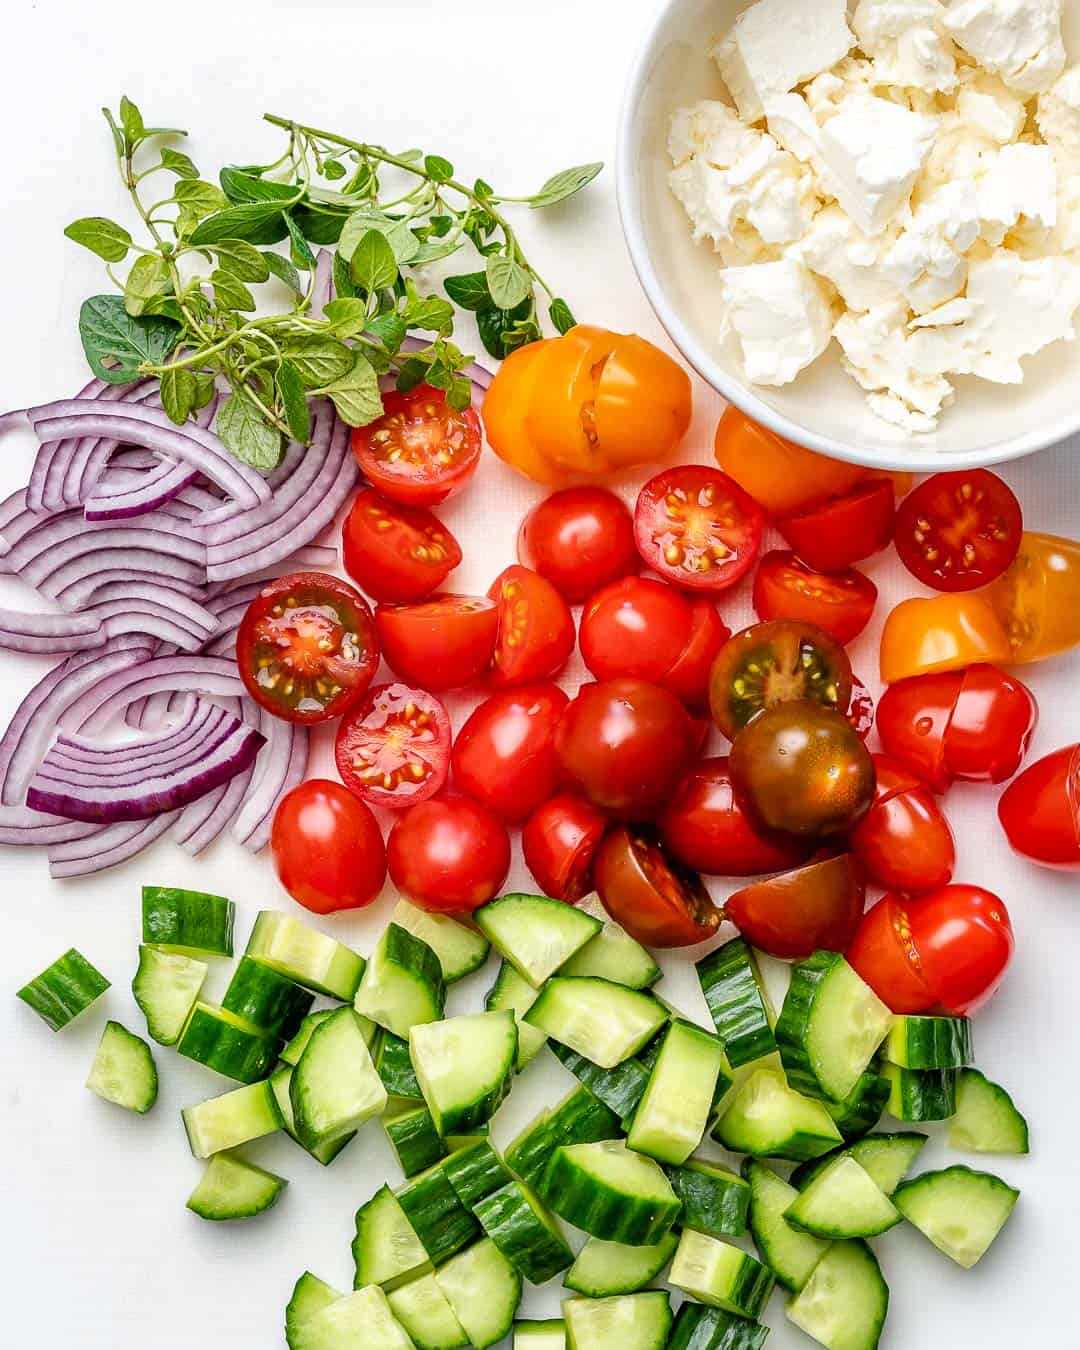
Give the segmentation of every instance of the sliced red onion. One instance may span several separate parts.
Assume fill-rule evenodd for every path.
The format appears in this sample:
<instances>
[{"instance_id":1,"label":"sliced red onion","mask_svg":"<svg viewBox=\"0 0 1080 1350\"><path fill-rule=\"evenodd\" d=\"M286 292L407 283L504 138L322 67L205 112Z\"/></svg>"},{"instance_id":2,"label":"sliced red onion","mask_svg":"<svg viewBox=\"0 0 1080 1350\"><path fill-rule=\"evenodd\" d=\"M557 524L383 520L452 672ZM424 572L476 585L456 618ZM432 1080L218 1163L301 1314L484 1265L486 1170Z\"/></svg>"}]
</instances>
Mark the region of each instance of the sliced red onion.
<instances>
[{"instance_id":1,"label":"sliced red onion","mask_svg":"<svg viewBox=\"0 0 1080 1350\"><path fill-rule=\"evenodd\" d=\"M0 845L16 846L31 845L46 846L81 839L95 832L97 827L83 822L48 816L24 806L0 806Z\"/></svg>"},{"instance_id":2,"label":"sliced red onion","mask_svg":"<svg viewBox=\"0 0 1080 1350\"><path fill-rule=\"evenodd\" d=\"M116 548L90 552L70 560L37 585L37 590L71 610L78 610L84 607L107 582L123 578L142 583L160 579L173 589L182 590L197 599L203 595L204 570L195 564L166 554L138 548Z\"/></svg>"},{"instance_id":3,"label":"sliced red onion","mask_svg":"<svg viewBox=\"0 0 1080 1350\"><path fill-rule=\"evenodd\" d=\"M156 468L142 475L140 485L111 492L99 483L96 493L88 498L84 505L85 518L89 521L129 519L153 511L173 498L197 478L198 470L190 466L173 463L162 460Z\"/></svg>"},{"instance_id":4,"label":"sliced red onion","mask_svg":"<svg viewBox=\"0 0 1080 1350\"><path fill-rule=\"evenodd\" d=\"M494 374L483 366L474 362L464 367L460 373L470 380L482 394L490 385L494 378ZM430 341L413 336L406 336L403 340L399 349L403 353L408 354L430 346Z\"/></svg>"},{"instance_id":5,"label":"sliced red onion","mask_svg":"<svg viewBox=\"0 0 1080 1350\"><path fill-rule=\"evenodd\" d=\"M103 647L109 635L102 624L100 615L92 613L62 615L24 612L2 609L0 613L0 648L35 654L61 654Z\"/></svg>"},{"instance_id":6,"label":"sliced red onion","mask_svg":"<svg viewBox=\"0 0 1080 1350\"><path fill-rule=\"evenodd\" d=\"M138 667L120 670L107 676L85 690L74 702L70 702L57 720L60 728L89 736L101 731L134 700L161 690L177 690L236 697L244 695L244 688L234 662L198 655L177 655L143 661Z\"/></svg>"},{"instance_id":7,"label":"sliced red onion","mask_svg":"<svg viewBox=\"0 0 1080 1350\"><path fill-rule=\"evenodd\" d=\"M159 512L151 518L137 518L122 525L106 522L87 522L76 513L66 513L53 518L20 541L2 560L5 568L23 578L28 584L37 587L55 572L78 559L102 554L110 550L138 551L187 562L197 569L205 566L205 545L185 531L183 522L174 521Z\"/></svg>"},{"instance_id":8,"label":"sliced red onion","mask_svg":"<svg viewBox=\"0 0 1080 1350\"><path fill-rule=\"evenodd\" d=\"M256 767L253 763L247 770L184 809L172 833L179 846L193 856L198 855L216 839L233 820L247 795ZM259 722L259 709L250 699L239 701L242 717L248 725L257 726Z\"/></svg>"},{"instance_id":9,"label":"sliced red onion","mask_svg":"<svg viewBox=\"0 0 1080 1350\"><path fill-rule=\"evenodd\" d=\"M274 812L281 798L301 782L306 774L309 746L309 735L307 726L290 723L276 717L260 708L260 728L267 742L259 758L252 787L231 829L232 837L254 853L260 850L269 842Z\"/></svg>"},{"instance_id":10,"label":"sliced red onion","mask_svg":"<svg viewBox=\"0 0 1080 1350\"><path fill-rule=\"evenodd\" d=\"M218 633L219 624L188 626L177 618L175 611L153 601L118 598L92 605L78 615L70 616L71 621L98 618L106 636L112 638L128 633L146 634L175 645L180 651L194 652L199 650Z\"/></svg>"},{"instance_id":11,"label":"sliced red onion","mask_svg":"<svg viewBox=\"0 0 1080 1350\"><path fill-rule=\"evenodd\" d=\"M180 811L173 811L150 819L126 822L103 827L92 827L92 833L69 842L50 846L48 852L51 876L55 879L71 878L89 875L108 869L136 855L169 830L179 816Z\"/></svg>"}]
</instances>

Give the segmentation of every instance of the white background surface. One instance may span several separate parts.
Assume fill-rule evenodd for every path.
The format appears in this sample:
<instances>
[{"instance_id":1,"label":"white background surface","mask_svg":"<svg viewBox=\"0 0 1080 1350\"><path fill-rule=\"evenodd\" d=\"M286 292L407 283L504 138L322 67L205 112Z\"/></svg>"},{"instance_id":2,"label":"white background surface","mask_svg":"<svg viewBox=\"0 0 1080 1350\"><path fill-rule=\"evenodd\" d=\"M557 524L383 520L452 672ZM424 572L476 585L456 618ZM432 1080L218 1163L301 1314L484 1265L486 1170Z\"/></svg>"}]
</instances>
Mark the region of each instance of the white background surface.
<instances>
[{"instance_id":1,"label":"white background surface","mask_svg":"<svg viewBox=\"0 0 1080 1350\"><path fill-rule=\"evenodd\" d=\"M63 239L61 228L76 216L123 211L99 106L128 92L150 120L188 126L190 151L208 176L223 162L273 159L279 141L258 119L268 109L399 147L419 145L510 192L531 192L558 167L611 155L622 78L649 0L476 0L284 5L246 0L172 7L14 1L6 8L6 60L0 103L6 134L5 203L0 225L5 287L0 332L0 405L8 407L68 394L86 379L74 323L81 298L105 288L97 261ZM344 1289L351 1285L353 1212L396 1167L380 1127L371 1123L327 1172L283 1136L254 1145L250 1155L293 1181L275 1212L250 1224L209 1226L183 1208L201 1167L189 1156L178 1110L229 1085L164 1049L156 1049L162 1092L152 1115L139 1119L101 1102L81 1088L106 1015L143 1029L128 989L138 940L141 882L191 886L234 897L241 944L259 907L291 908L268 863L224 841L195 861L166 841L126 867L80 883L50 883L43 856L0 851L0 1144L0 1258L7 1292L0 1345L86 1350L267 1350L282 1343L282 1312L296 1276L306 1267ZM1019 946L1009 982L977 1024L978 1063L1009 1086L1032 1122L1033 1157L989 1163L1024 1191L1006 1235L975 1272L961 1273L912 1230L898 1229L876 1244L894 1299L884 1343L888 1350L1005 1350L1035 1339L1062 1350L1080 1345L1075 1319L1075 1237L1078 1202L1075 1030L1079 1016L1077 880L1037 870L1011 858L993 812L996 790L954 788L947 803L958 837L958 878L998 888L1012 911ZM522 233L540 265L587 320L662 336L637 287L621 240L610 171L578 203L542 218L523 213ZM482 589L512 557L516 521L538 492L488 461L471 491L444 513L467 552L456 589ZM113 988L85 1019L56 1037L12 994L67 946L76 945L113 980ZM1007 470L1032 527L1080 536L1080 494L1074 453L1063 447ZM1044 712L1033 755L1080 737L1079 656L1028 670ZM502 1144L544 1103L566 1092L572 1080L546 1055L529 1068L494 1126ZM47 661L0 656L0 710L5 720ZM367 915L333 920L334 932L368 952L393 902L388 894ZM690 964L680 954L666 959L665 995L704 1016ZM708 458L719 400L699 387L687 457ZM7 437L0 465L3 492L26 480L29 442ZM869 565L886 605L914 589L888 556ZM775 1350L812 1344L784 1322L779 1293L768 1310ZM450 1013L477 1007L495 964L451 993ZM853 649L856 669L876 688L876 626ZM559 1283L526 1293L522 1316L554 1315ZM721 608L733 628L751 619L744 589ZM935 1166L945 1151L935 1142L924 1161ZM228 975L218 968L210 992L220 993ZM517 860L510 883L529 882Z\"/></svg>"}]
</instances>

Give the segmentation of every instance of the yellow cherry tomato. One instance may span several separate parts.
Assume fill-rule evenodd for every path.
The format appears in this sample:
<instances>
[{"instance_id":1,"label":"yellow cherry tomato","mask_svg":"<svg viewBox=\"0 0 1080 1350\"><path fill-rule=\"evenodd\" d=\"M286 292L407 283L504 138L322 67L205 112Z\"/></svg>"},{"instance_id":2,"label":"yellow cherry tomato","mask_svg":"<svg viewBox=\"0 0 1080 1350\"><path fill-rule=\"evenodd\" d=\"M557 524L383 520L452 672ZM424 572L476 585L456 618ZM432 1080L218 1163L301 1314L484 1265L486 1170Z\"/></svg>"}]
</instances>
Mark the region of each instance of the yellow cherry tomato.
<instances>
[{"instance_id":1,"label":"yellow cherry tomato","mask_svg":"<svg viewBox=\"0 0 1080 1350\"><path fill-rule=\"evenodd\" d=\"M880 659L881 680L887 684L918 675L960 669L977 662L1001 663L1010 660L1010 646L1005 630L988 601L977 593L945 593L928 598L912 598L897 605L888 616L881 636Z\"/></svg>"},{"instance_id":2,"label":"yellow cherry tomato","mask_svg":"<svg viewBox=\"0 0 1080 1350\"><path fill-rule=\"evenodd\" d=\"M525 414L533 396L539 359L553 340L546 340L527 345L516 350L505 360L487 392L481 409L487 441L499 456L529 479L551 486L565 486L571 480L555 463L542 456L529 439L525 424Z\"/></svg>"},{"instance_id":3,"label":"yellow cherry tomato","mask_svg":"<svg viewBox=\"0 0 1080 1350\"><path fill-rule=\"evenodd\" d=\"M1005 573L982 592L993 608L1006 632L1011 648L1009 660L1015 663L1028 663L1042 660L1080 646L1080 542L1036 532L1024 532L1017 556Z\"/></svg>"}]
</instances>

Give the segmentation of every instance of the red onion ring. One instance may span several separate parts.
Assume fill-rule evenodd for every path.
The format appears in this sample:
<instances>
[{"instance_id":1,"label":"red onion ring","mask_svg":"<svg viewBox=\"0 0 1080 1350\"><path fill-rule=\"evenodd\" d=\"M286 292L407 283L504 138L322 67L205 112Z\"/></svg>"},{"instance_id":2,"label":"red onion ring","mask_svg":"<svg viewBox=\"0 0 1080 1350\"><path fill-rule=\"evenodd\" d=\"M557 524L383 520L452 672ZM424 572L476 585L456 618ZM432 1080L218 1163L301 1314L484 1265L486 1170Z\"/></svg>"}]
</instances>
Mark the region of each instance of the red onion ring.
<instances>
[{"instance_id":1,"label":"red onion ring","mask_svg":"<svg viewBox=\"0 0 1080 1350\"><path fill-rule=\"evenodd\" d=\"M50 874L54 879L81 877L105 870L135 856L171 828L180 814L179 810L148 819L95 828L90 826L91 832L67 842L51 845L48 850Z\"/></svg>"}]
</instances>

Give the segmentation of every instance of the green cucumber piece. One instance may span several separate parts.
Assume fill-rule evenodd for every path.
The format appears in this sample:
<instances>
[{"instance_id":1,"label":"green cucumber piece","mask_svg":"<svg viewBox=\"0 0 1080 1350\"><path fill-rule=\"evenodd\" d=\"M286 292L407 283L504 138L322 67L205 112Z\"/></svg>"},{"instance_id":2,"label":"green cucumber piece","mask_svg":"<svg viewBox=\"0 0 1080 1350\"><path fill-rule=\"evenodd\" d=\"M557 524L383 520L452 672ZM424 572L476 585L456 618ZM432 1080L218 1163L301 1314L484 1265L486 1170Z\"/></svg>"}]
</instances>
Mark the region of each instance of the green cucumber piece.
<instances>
[{"instance_id":1,"label":"green cucumber piece","mask_svg":"<svg viewBox=\"0 0 1080 1350\"><path fill-rule=\"evenodd\" d=\"M800 1292L788 1301L786 1312L787 1319L829 1350L876 1350L886 1320L890 1293L874 1254L861 1239L832 1243Z\"/></svg>"},{"instance_id":2,"label":"green cucumber piece","mask_svg":"<svg viewBox=\"0 0 1080 1350\"><path fill-rule=\"evenodd\" d=\"M521 1277L490 1239L484 1239L456 1255L435 1273L437 1283L476 1350L483 1350L499 1341L510 1332L521 1295Z\"/></svg>"},{"instance_id":3,"label":"green cucumber piece","mask_svg":"<svg viewBox=\"0 0 1080 1350\"><path fill-rule=\"evenodd\" d=\"M910 1070L885 1061L882 1067L882 1074L891 1085L887 1111L898 1120L917 1123L949 1119L956 1109L956 1070Z\"/></svg>"},{"instance_id":4,"label":"green cucumber piece","mask_svg":"<svg viewBox=\"0 0 1080 1350\"><path fill-rule=\"evenodd\" d=\"M469 1344L468 1338L436 1280L433 1272L388 1293L387 1300L395 1317L412 1339L416 1350L464 1350Z\"/></svg>"},{"instance_id":5,"label":"green cucumber piece","mask_svg":"<svg viewBox=\"0 0 1080 1350\"><path fill-rule=\"evenodd\" d=\"M897 1015L894 1019L884 1047L885 1058L901 1067L920 1070L958 1068L971 1064L973 1056L973 1040L970 1020L964 1017L908 1015Z\"/></svg>"},{"instance_id":6,"label":"green cucumber piece","mask_svg":"<svg viewBox=\"0 0 1080 1350\"><path fill-rule=\"evenodd\" d=\"M297 1281L285 1314L286 1343L291 1350L300 1350L302 1326L331 1304L341 1299L345 1296L306 1270Z\"/></svg>"},{"instance_id":7,"label":"green cucumber piece","mask_svg":"<svg viewBox=\"0 0 1080 1350\"><path fill-rule=\"evenodd\" d=\"M17 992L17 997L29 1006L55 1031L59 1031L87 1008L110 987L110 982L73 947Z\"/></svg>"},{"instance_id":8,"label":"green cucumber piece","mask_svg":"<svg viewBox=\"0 0 1080 1350\"><path fill-rule=\"evenodd\" d=\"M556 1041L551 1041L549 1046L557 1059L596 1097L607 1105L624 1122L630 1119L644 1094L650 1078L650 1071L636 1058L629 1059L612 1069L602 1069L583 1056Z\"/></svg>"},{"instance_id":9,"label":"green cucumber piece","mask_svg":"<svg viewBox=\"0 0 1080 1350\"><path fill-rule=\"evenodd\" d=\"M423 1095L413 1067L408 1040L380 1029L377 1042L373 1051L373 1060L389 1095L405 1102L423 1103Z\"/></svg>"},{"instance_id":10,"label":"green cucumber piece","mask_svg":"<svg viewBox=\"0 0 1080 1350\"><path fill-rule=\"evenodd\" d=\"M239 960L222 1000L221 1007L284 1041L296 1035L314 1000L314 994L267 966L246 955Z\"/></svg>"},{"instance_id":11,"label":"green cucumber piece","mask_svg":"<svg viewBox=\"0 0 1080 1350\"><path fill-rule=\"evenodd\" d=\"M695 967L701 987L718 1035L731 1066L736 1068L772 1053L777 1049L773 1028L775 1018L762 982L753 950L745 940L737 937L729 941L700 960Z\"/></svg>"},{"instance_id":12,"label":"green cucumber piece","mask_svg":"<svg viewBox=\"0 0 1080 1350\"><path fill-rule=\"evenodd\" d=\"M433 1119L427 1107L422 1105L388 1118L384 1117L383 1122L384 1129L406 1178L413 1176L447 1157L449 1151L445 1142L436 1129Z\"/></svg>"},{"instance_id":13,"label":"green cucumber piece","mask_svg":"<svg viewBox=\"0 0 1080 1350\"><path fill-rule=\"evenodd\" d=\"M568 903L542 896L516 893L493 900L475 912L474 918L481 930L504 959L508 961L537 990L567 961L601 931L600 920Z\"/></svg>"},{"instance_id":14,"label":"green cucumber piece","mask_svg":"<svg viewBox=\"0 0 1080 1350\"><path fill-rule=\"evenodd\" d=\"M824 1105L846 1141L858 1139L876 1125L887 1106L891 1089L890 1082L872 1067L861 1075L854 1088L843 1101L825 1101Z\"/></svg>"},{"instance_id":15,"label":"green cucumber piece","mask_svg":"<svg viewBox=\"0 0 1080 1350\"><path fill-rule=\"evenodd\" d=\"M337 1009L325 1009L308 1014L293 1037L280 1052L280 1060L293 1067L299 1062L300 1057L316 1027L333 1014ZM378 1028L369 1019L361 1018L362 1028L370 1050L374 1053L374 1042Z\"/></svg>"},{"instance_id":16,"label":"green cucumber piece","mask_svg":"<svg viewBox=\"0 0 1080 1350\"><path fill-rule=\"evenodd\" d=\"M782 1072L762 1068L755 1072L733 1091L712 1133L714 1138L731 1151L761 1157L779 1157L800 1161L822 1155L843 1141L840 1131L822 1103L803 1096L789 1087Z\"/></svg>"},{"instance_id":17,"label":"green cucumber piece","mask_svg":"<svg viewBox=\"0 0 1080 1350\"><path fill-rule=\"evenodd\" d=\"M829 1247L829 1243L794 1229L786 1222L785 1213L798 1196L798 1191L763 1164L749 1158L743 1162L743 1174L749 1184L751 1195L750 1226L755 1245L761 1257L784 1287L795 1294L802 1289Z\"/></svg>"},{"instance_id":18,"label":"green cucumber piece","mask_svg":"<svg viewBox=\"0 0 1080 1350\"><path fill-rule=\"evenodd\" d=\"M292 1066L285 1064L271 1075L269 1081L283 1119L283 1127L288 1135L323 1166L328 1166L355 1136L355 1132L347 1133L327 1142L309 1148L300 1140L296 1130L290 1095L290 1089L293 1072Z\"/></svg>"},{"instance_id":19,"label":"green cucumber piece","mask_svg":"<svg viewBox=\"0 0 1080 1350\"><path fill-rule=\"evenodd\" d=\"M915 1131L869 1135L846 1148L801 1165L791 1174L791 1184L801 1190L838 1156L851 1156L860 1164L884 1193L890 1197L910 1169L929 1137Z\"/></svg>"},{"instance_id":20,"label":"green cucumber piece","mask_svg":"<svg viewBox=\"0 0 1080 1350\"><path fill-rule=\"evenodd\" d=\"M392 922L382 936L363 974L354 1001L355 1010L398 1037L408 1038L412 1026L436 1021L442 1017L445 1001L445 983L439 958L428 944Z\"/></svg>"},{"instance_id":21,"label":"green cucumber piece","mask_svg":"<svg viewBox=\"0 0 1080 1350\"><path fill-rule=\"evenodd\" d=\"M969 1068L961 1071L957 1078L955 1111L949 1121L948 1140L950 1147L963 1151L1009 1155L1023 1155L1029 1153L1029 1134L1027 1121L1017 1109L1007 1091L989 1080L979 1071Z\"/></svg>"},{"instance_id":22,"label":"green cucumber piece","mask_svg":"<svg viewBox=\"0 0 1080 1350\"><path fill-rule=\"evenodd\" d=\"M1021 1193L996 1176L959 1165L942 1170L926 1173L905 1182L894 1193L893 1200L899 1212L940 1250L964 1269L972 1268L991 1246L1008 1219Z\"/></svg>"},{"instance_id":23,"label":"green cucumber piece","mask_svg":"<svg viewBox=\"0 0 1080 1350\"><path fill-rule=\"evenodd\" d=\"M410 1055L425 1102L441 1135L466 1133L490 1120L509 1091L517 1061L517 1024L511 1011L468 1014L413 1027L410 1033Z\"/></svg>"},{"instance_id":24,"label":"green cucumber piece","mask_svg":"<svg viewBox=\"0 0 1080 1350\"><path fill-rule=\"evenodd\" d=\"M287 1184L287 1180L231 1154L219 1153L210 1159L202 1177L187 1201L187 1208L204 1220L223 1221L252 1217L269 1209L276 1203Z\"/></svg>"},{"instance_id":25,"label":"green cucumber piece","mask_svg":"<svg viewBox=\"0 0 1080 1350\"><path fill-rule=\"evenodd\" d=\"M111 1020L106 1023L85 1087L103 1099L139 1114L147 1113L158 1099L158 1077L149 1044L117 1022Z\"/></svg>"},{"instance_id":26,"label":"green cucumber piece","mask_svg":"<svg viewBox=\"0 0 1080 1350\"><path fill-rule=\"evenodd\" d=\"M182 1116L192 1153L197 1158L206 1158L282 1129L284 1122L273 1091L268 1081L259 1081L183 1109Z\"/></svg>"},{"instance_id":27,"label":"green cucumber piece","mask_svg":"<svg viewBox=\"0 0 1080 1350\"><path fill-rule=\"evenodd\" d=\"M432 1263L437 1266L480 1236L480 1227L472 1213L463 1206L440 1163L413 1178L396 1192L398 1202Z\"/></svg>"},{"instance_id":28,"label":"green cucumber piece","mask_svg":"<svg viewBox=\"0 0 1080 1350\"><path fill-rule=\"evenodd\" d=\"M750 1201L750 1188L746 1181L725 1167L705 1160L691 1158L681 1166L667 1168L672 1188L682 1204L679 1225L713 1236L737 1236L746 1233Z\"/></svg>"},{"instance_id":29,"label":"green cucumber piece","mask_svg":"<svg viewBox=\"0 0 1080 1350\"><path fill-rule=\"evenodd\" d=\"M590 1237L579 1252L563 1282L565 1287L592 1299L637 1292L659 1277L671 1260L678 1244L678 1235L669 1231L657 1243L644 1246L631 1246Z\"/></svg>"},{"instance_id":30,"label":"green cucumber piece","mask_svg":"<svg viewBox=\"0 0 1080 1350\"><path fill-rule=\"evenodd\" d=\"M512 1181L513 1177L495 1150L486 1139L480 1139L454 1152L443 1162L443 1170L461 1203L466 1209L473 1211L479 1202Z\"/></svg>"},{"instance_id":31,"label":"green cucumber piece","mask_svg":"<svg viewBox=\"0 0 1080 1350\"><path fill-rule=\"evenodd\" d=\"M619 924L608 918L598 898L594 896L579 902L577 909L598 919L602 925L600 931L560 967L560 974L567 976L602 978L633 989L647 990L660 980L662 971L647 948L630 936Z\"/></svg>"},{"instance_id":32,"label":"green cucumber piece","mask_svg":"<svg viewBox=\"0 0 1080 1350\"><path fill-rule=\"evenodd\" d=\"M297 1136L308 1149L324 1145L353 1132L368 1119L383 1112L387 1104L387 1094L372 1061L360 1020L350 1007L342 1007L316 1027L294 1071L290 1085L290 1097Z\"/></svg>"},{"instance_id":33,"label":"green cucumber piece","mask_svg":"<svg viewBox=\"0 0 1080 1350\"><path fill-rule=\"evenodd\" d=\"M568 1350L664 1350L672 1323L670 1300L666 1291L646 1291L627 1295L601 1299L574 1298L563 1301Z\"/></svg>"},{"instance_id":34,"label":"green cucumber piece","mask_svg":"<svg viewBox=\"0 0 1080 1350\"><path fill-rule=\"evenodd\" d=\"M356 1212L356 1233L352 1245L355 1268L354 1288L374 1284L392 1290L409 1281L430 1273L432 1268L428 1255L397 1198L388 1186L384 1185Z\"/></svg>"},{"instance_id":35,"label":"green cucumber piece","mask_svg":"<svg viewBox=\"0 0 1080 1350\"><path fill-rule=\"evenodd\" d=\"M518 1042L517 1071L521 1071L547 1043L547 1037L543 1032L527 1023L523 1019L538 997L538 991L505 959L500 965L495 982L486 995L484 1007L488 1011L500 1011L509 1010L514 1012L518 1027Z\"/></svg>"},{"instance_id":36,"label":"green cucumber piece","mask_svg":"<svg viewBox=\"0 0 1080 1350\"><path fill-rule=\"evenodd\" d=\"M216 895L168 887L144 886L142 890L142 942L176 953L192 956L211 955L229 957L233 956L233 937L235 906L231 900Z\"/></svg>"},{"instance_id":37,"label":"green cucumber piece","mask_svg":"<svg viewBox=\"0 0 1080 1350\"><path fill-rule=\"evenodd\" d=\"M724 1060L722 1048L717 1037L692 1023L678 1018L669 1023L645 1092L634 1114L627 1141L631 1148L665 1163L680 1164L690 1156L700 1143L709 1121Z\"/></svg>"},{"instance_id":38,"label":"green cucumber piece","mask_svg":"<svg viewBox=\"0 0 1080 1350\"><path fill-rule=\"evenodd\" d=\"M545 1320L527 1320L515 1321L513 1325L513 1350L566 1350L565 1322L561 1319L549 1319Z\"/></svg>"},{"instance_id":39,"label":"green cucumber piece","mask_svg":"<svg viewBox=\"0 0 1080 1350\"><path fill-rule=\"evenodd\" d=\"M132 981L132 993L137 1004L144 1015L149 1035L160 1044L173 1045L178 1041L201 991L209 970L206 963L184 955L166 952L147 945L139 945L139 966Z\"/></svg>"},{"instance_id":40,"label":"green cucumber piece","mask_svg":"<svg viewBox=\"0 0 1080 1350\"><path fill-rule=\"evenodd\" d=\"M683 1229L668 1278L670 1283L704 1304L747 1318L756 1318L764 1307L774 1286L775 1278L771 1271L754 1257L729 1243L691 1229Z\"/></svg>"},{"instance_id":41,"label":"green cucumber piece","mask_svg":"<svg viewBox=\"0 0 1080 1350\"><path fill-rule=\"evenodd\" d=\"M613 1068L641 1050L668 1019L667 1013L654 997L601 979L555 977L548 982L525 1017L525 1021L603 1068Z\"/></svg>"},{"instance_id":42,"label":"green cucumber piece","mask_svg":"<svg viewBox=\"0 0 1080 1350\"><path fill-rule=\"evenodd\" d=\"M593 1143L622 1137L620 1118L581 1085L571 1091L555 1108L545 1110L524 1129L506 1151L505 1162L512 1172L528 1184L539 1189L549 1161L556 1150L566 1145Z\"/></svg>"},{"instance_id":43,"label":"green cucumber piece","mask_svg":"<svg viewBox=\"0 0 1080 1350\"><path fill-rule=\"evenodd\" d=\"M679 1310L666 1350L761 1350L769 1333L769 1328L759 1323L735 1316L722 1310L687 1301Z\"/></svg>"},{"instance_id":44,"label":"green cucumber piece","mask_svg":"<svg viewBox=\"0 0 1080 1350\"><path fill-rule=\"evenodd\" d=\"M901 1217L895 1206L854 1158L842 1155L831 1162L800 1192L784 1216L794 1229L825 1239L841 1239L876 1236L895 1226Z\"/></svg>"},{"instance_id":45,"label":"green cucumber piece","mask_svg":"<svg viewBox=\"0 0 1080 1350\"><path fill-rule=\"evenodd\" d=\"M653 1245L663 1237L678 1216L680 1203L662 1169L653 1160L629 1150L623 1141L610 1140L561 1147L552 1155L539 1188L541 1195L559 1216L592 1236L636 1246Z\"/></svg>"},{"instance_id":46,"label":"green cucumber piece","mask_svg":"<svg viewBox=\"0 0 1080 1350\"><path fill-rule=\"evenodd\" d=\"M260 911L247 945L246 954L311 990L341 1001L351 1001L355 995L366 964L361 956L333 938L306 925L291 915L270 911Z\"/></svg>"},{"instance_id":47,"label":"green cucumber piece","mask_svg":"<svg viewBox=\"0 0 1080 1350\"><path fill-rule=\"evenodd\" d=\"M415 1350L414 1343L392 1314L385 1292L377 1286L371 1285L344 1296L328 1305L303 1322L294 1334L295 1340L290 1350L343 1350L347 1347L362 1347L366 1350Z\"/></svg>"},{"instance_id":48,"label":"green cucumber piece","mask_svg":"<svg viewBox=\"0 0 1080 1350\"><path fill-rule=\"evenodd\" d=\"M521 1182L513 1180L477 1202L472 1209L488 1237L529 1283L536 1285L544 1284L573 1263L574 1255L554 1220L534 1194Z\"/></svg>"},{"instance_id":49,"label":"green cucumber piece","mask_svg":"<svg viewBox=\"0 0 1080 1350\"><path fill-rule=\"evenodd\" d=\"M481 967L487 959L491 945L481 933L449 916L424 912L402 898L394 909L390 921L427 944L435 953L441 965L444 980L447 985L458 981Z\"/></svg>"},{"instance_id":50,"label":"green cucumber piece","mask_svg":"<svg viewBox=\"0 0 1080 1350\"><path fill-rule=\"evenodd\" d=\"M197 1000L176 1046L178 1053L236 1081L250 1083L265 1078L276 1061L281 1040L232 1013Z\"/></svg>"}]
</instances>

